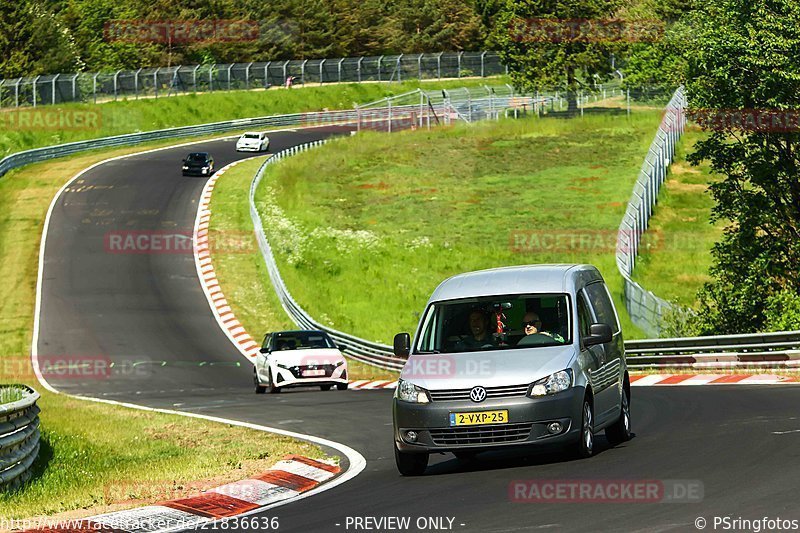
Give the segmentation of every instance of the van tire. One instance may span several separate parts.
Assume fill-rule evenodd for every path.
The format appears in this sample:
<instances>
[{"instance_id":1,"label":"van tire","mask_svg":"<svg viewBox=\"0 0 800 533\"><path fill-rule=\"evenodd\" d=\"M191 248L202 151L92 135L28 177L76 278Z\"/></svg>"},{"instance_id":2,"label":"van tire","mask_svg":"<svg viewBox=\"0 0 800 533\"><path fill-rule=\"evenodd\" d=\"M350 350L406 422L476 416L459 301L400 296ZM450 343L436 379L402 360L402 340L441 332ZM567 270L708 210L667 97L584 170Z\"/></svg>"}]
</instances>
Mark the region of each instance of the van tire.
<instances>
[{"instance_id":1,"label":"van tire","mask_svg":"<svg viewBox=\"0 0 800 533\"><path fill-rule=\"evenodd\" d=\"M429 454L425 453L408 453L399 451L396 446L394 447L396 464L399 473L404 476L419 476L423 474L428 466Z\"/></svg>"},{"instance_id":2,"label":"van tire","mask_svg":"<svg viewBox=\"0 0 800 533\"><path fill-rule=\"evenodd\" d=\"M607 439L612 446L615 446L631 439L631 421L630 410L629 393L627 388L623 387L621 399L621 410L619 419L612 425L606 428L605 433Z\"/></svg>"},{"instance_id":3,"label":"van tire","mask_svg":"<svg viewBox=\"0 0 800 533\"><path fill-rule=\"evenodd\" d=\"M588 458L592 456L594 451L594 424L593 407L589 396L584 398L582 410L580 430L579 437L576 443L573 444L572 454L575 458L580 459Z\"/></svg>"}]
</instances>

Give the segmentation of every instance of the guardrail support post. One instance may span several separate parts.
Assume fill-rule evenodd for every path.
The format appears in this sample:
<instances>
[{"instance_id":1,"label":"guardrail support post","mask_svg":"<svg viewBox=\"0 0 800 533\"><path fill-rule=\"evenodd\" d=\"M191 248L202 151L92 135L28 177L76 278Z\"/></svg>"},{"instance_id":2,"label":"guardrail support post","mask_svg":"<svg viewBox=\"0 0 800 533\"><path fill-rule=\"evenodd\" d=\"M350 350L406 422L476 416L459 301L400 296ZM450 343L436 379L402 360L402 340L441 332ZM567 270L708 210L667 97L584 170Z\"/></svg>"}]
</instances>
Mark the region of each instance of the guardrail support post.
<instances>
[{"instance_id":1,"label":"guardrail support post","mask_svg":"<svg viewBox=\"0 0 800 533\"><path fill-rule=\"evenodd\" d=\"M364 59L364 57L360 57L357 64L357 68L358 82L361 83L362 81L362 63Z\"/></svg>"},{"instance_id":2,"label":"guardrail support post","mask_svg":"<svg viewBox=\"0 0 800 533\"><path fill-rule=\"evenodd\" d=\"M228 66L227 73L227 88L229 92L231 89L231 71L233 64L231 64Z\"/></svg>"},{"instance_id":3,"label":"guardrail support post","mask_svg":"<svg viewBox=\"0 0 800 533\"><path fill-rule=\"evenodd\" d=\"M345 58L341 58L338 63L337 65L338 77L338 82L341 83L342 81L342 64Z\"/></svg>"},{"instance_id":4,"label":"guardrail support post","mask_svg":"<svg viewBox=\"0 0 800 533\"><path fill-rule=\"evenodd\" d=\"M118 76L121 71L122 70L119 70L114 73L113 80L114 101L118 100L117 99L118 85Z\"/></svg>"},{"instance_id":5,"label":"guardrail support post","mask_svg":"<svg viewBox=\"0 0 800 533\"><path fill-rule=\"evenodd\" d=\"M376 81L380 82L381 80L382 61L384 57L383 55L382 55L378 57L377 66L378 76L378 80Z\"/></svg>"},{"instance_id":6,"label":"guardrail support post","mask_svg":"<svg viewBox=\"0 0 800 533\"><path fill-rule=\"evenodd\" d=\"M482 52L480 57L481 59L481 77L485 77L485 57L487 52L483 51L485 52Z\"/></svg>"},{"instance_id":7,"label":"guardrail support post","mask_svg":"<svg viewBox=\"0 0 800 533\"><path fill-rule=\"evenodd\" d=\"M158 96L158 73L160 69L161 68L156 68L156 69L153 74L154 94L154 96L157 100Z\"/></svg>"},{"instance_id":8,"label":"guardrail support post","mask_svg":"<svg viewBox=\"0 0 800 533\"><path fill-rule=\"evenodd\" d=\"M33 81L32 84L32 100L34 109L37 105L37 83L40 77L41 76L36 76Z\"/></svg>"},{"instance_id":9,"label":"guardrail support post","mask_svg":"<svg viewBox=\"0 0 800 533\"><path fill-rule=\"evenodd\" d=\"M305 81L305 66L308 61L309 60L303 60L301 64L301 83L304 87Z\"/></svg>"},{"instance_id":10,"label":"guardrail support post","mask_svg":"<svg viewBox=\"0 0 800 533\"><path fill-rule=\"evenodd\" d=\"M437 76L440 81L441 79L441 59L443 52L440 52L437 56Z\"/></svg>"},{"instance_id":11,"label":"guardrail support post","mask_svg":"<svg viewBox=\"0 0 800 533\"><path fill-rule=\"evenodd\" d=\"M326 60L324 59L322 59L319 66L319 80L320 86L323 82L323 75L324 69L323 71L323 66Z\"/></svg>"}]
</instances>

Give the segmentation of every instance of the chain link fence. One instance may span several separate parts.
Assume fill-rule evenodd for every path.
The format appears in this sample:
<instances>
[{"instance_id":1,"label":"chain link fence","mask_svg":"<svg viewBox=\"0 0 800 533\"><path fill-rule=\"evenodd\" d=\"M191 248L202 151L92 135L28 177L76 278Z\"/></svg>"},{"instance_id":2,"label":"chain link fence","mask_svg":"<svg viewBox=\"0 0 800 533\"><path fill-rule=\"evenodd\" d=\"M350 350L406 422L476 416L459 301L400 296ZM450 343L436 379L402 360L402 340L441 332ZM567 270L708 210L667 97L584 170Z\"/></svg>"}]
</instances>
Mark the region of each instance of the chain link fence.
<instances>
[{"instance_id":1,"label":"chain link fence","mask_svg":"<svg viewBox=\"0 0 800 533\"><path fill-rule=\"evenodd\" d=\"M492 76L507 73L496 52L483 51L422 54L409 54L345 58L295 60L223 64L189 65L89 73L66 73L0 80L0 107L12 107L50 105L72 102L100 102L120 99L156 98L186 93L257 89L265 89L276 86L286 86L288 79L293 84L316 84L349 82L389 82L394 81Z\"/></svg>"},{"instance_id":2,"label":"chain link fence","mask_svg":"<svg viewBox=\"0 0 800 533\"><path fill-rule=\"evenodd\" d=\"M624 302L632 321L646 333L657 338L663 329L663 317L667 312L676 310L673 305L644 288L632 279L633 273L643 234L648 227L661 186L664 182L675 152L675 148L684 130L686 122L686 100L684 91L682 87L676 90L665 109L663 118L640 171L630 200L618 231L616 250L616 260L618 269L624 280Z\"/></svg>"}]
</instances>

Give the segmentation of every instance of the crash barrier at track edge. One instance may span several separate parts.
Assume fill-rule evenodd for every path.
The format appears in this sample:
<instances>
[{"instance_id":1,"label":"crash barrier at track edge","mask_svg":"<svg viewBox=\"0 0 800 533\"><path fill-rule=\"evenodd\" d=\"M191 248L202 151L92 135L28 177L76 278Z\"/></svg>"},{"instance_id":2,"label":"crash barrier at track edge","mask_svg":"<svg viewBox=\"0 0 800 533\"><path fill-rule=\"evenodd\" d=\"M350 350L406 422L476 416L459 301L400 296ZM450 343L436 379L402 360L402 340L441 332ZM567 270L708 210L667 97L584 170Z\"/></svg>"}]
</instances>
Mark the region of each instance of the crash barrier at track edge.
<instances>
[{"instance_id":1,"label":"crash barrier at track edge","mask_svg":"<svg viewBox=\"0 0 800 533\"><path fill-rule=\"evenodd\" d=\"M287 157L324 144L324 140L304 144L278 152L262 164L252 181L249 193L250 213L258 243L268 271L271 282L283 307L287 313L301 328L326 331L339 345L346 345L346 353L354 359L380 368L400 371L406 360L394 356L388 346L368 341L339 331L321 324L313 319L292 297L280 275L273 253L264 231L262 221L255 203L255 194L267 168Z\"/></svg>"},{"instance_id":2,"label":"crash barrier at track edge","mask_svg":"<svg viewBox=\"0 0 800 533\"><path fill-rule=\"evenodd\" d=\"M25 396L21 399L11 403L0 405L0 490L6 490L16 488L30 478L32 466L38 455L40 447L39 414L40 410L36 402L40 397L39 393L29 387L18 386L25 391Z\"/></svg>"},{"instance_id":3,"label":"crash barrier at track edge","mask_svg":"<svg viewBox=\"0 0 800 533\"><path fill-rule=\"evenodd\" d=\"M444 96L441 91L413 91L425 104L420 114L418 103L385 108L358 108L347 110L319 111L245 118L219 122L119 135L67 143L17 152L0 159L0 178L12 169L35 163L96 149L130 146L148 142L194 136L221 134L239 131L268 128L352 125L368 129L392 130L392 123L396 129L421 126L426 122L448 120L461 114L475 117L501 113L509 109L534 109L534 98L528 95L515 93L507 90L507 86L487 87L471 91L465 88L448 91ZM545 98L536 101L545 102Z\"/></svg>"},{"instance_id":4,"label":"crash barrier at track edge","mask_svg":"<svg viewBox=\"0 0 800 533\"><path fill-rule=\"evenodd\" d=\"M630 369L703 368L800 368L800 331L677 338L631 340L624 342ZM388 370L401 370L406 359L394 356L391 346L365 340L339 331L317 322L293 299L280 275L273 253L263 229L262 221L255 204L255 194L267 168L285 158L324 144L324 140L305 144L279 152L262 164L251 183L249 194L250 212L256 235L272 284L284 309L299 327L326 331L339 343L347 346L347 354L356 360Z\"/></svg>"},{"instance_id":5,"label":"crash barrier at track edge","mask_svg":"<svg viewBox=\"0 0 800 533\"><path fill-rule=\"evenodd\" d=\"M616 261L619 271L623 278L623 300L633 323L650 335L658 337L663 327L663 317L667 311L680 312L675 306L645 289L631 278L643 235L649 225L649 221L657 201L659 190L664 182L675 152L675 148L684 130L686 122L686 100L683 87L678 87L665 109L663 118L640 171L624 216L619 227L616 248Z\"/></svg>"}]
</instances>

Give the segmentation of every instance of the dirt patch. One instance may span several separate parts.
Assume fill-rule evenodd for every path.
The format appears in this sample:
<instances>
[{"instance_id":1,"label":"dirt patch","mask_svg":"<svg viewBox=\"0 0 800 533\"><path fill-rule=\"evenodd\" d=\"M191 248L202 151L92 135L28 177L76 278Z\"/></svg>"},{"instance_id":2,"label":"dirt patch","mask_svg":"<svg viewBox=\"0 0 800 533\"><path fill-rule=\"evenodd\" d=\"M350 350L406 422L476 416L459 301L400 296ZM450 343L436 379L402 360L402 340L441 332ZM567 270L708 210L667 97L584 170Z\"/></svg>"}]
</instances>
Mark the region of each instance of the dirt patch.
<instances>
[{"instance_id":1,"label":"dirt patch","mask_svg":"<svg viewBox=\"0 0 800 533\"><path fill-rule=\"evenodd\" d=\"M677 162L672 164L670 168L670 172L676 175L681 175L692 174L697 175L701 174L701 170L696 167L694 167L684 162Z\"/></svg>"},{"instance_id":2,"label":"dirt patch","mask_svg":"<svg viewBox=\"0 0 800 533\"><path fill-rule=\"evenodd\" d=\"M388 190L390 187L390 185L382 181L375 184L368 183L357 185L356 188L361 189L365 189Z\"/></svg>"},{"instance_id":3,"label":"dirt patch","mask_svg":"<svg viewBox=\"0 0 800 533\"><path fill-rule=\"evenodd\" d=\"M575 181L582 183L587 183L597 181L601 180L599 179L601 178L594 176L590 176L592 177L579 178Z\"/></svg>"},{"instance_id":4,"label":"dirt patch","mask_svg":"<svg viewBox=\"0 0 800 533\"><path fill-rule=\"evenodd\" d=\"M667 185L668 189L675 192L698 193L705 193L708 188L708 184L702 184L684 183L674 179L672 179L667 181Z\"/></svg>"}]
</instances>

